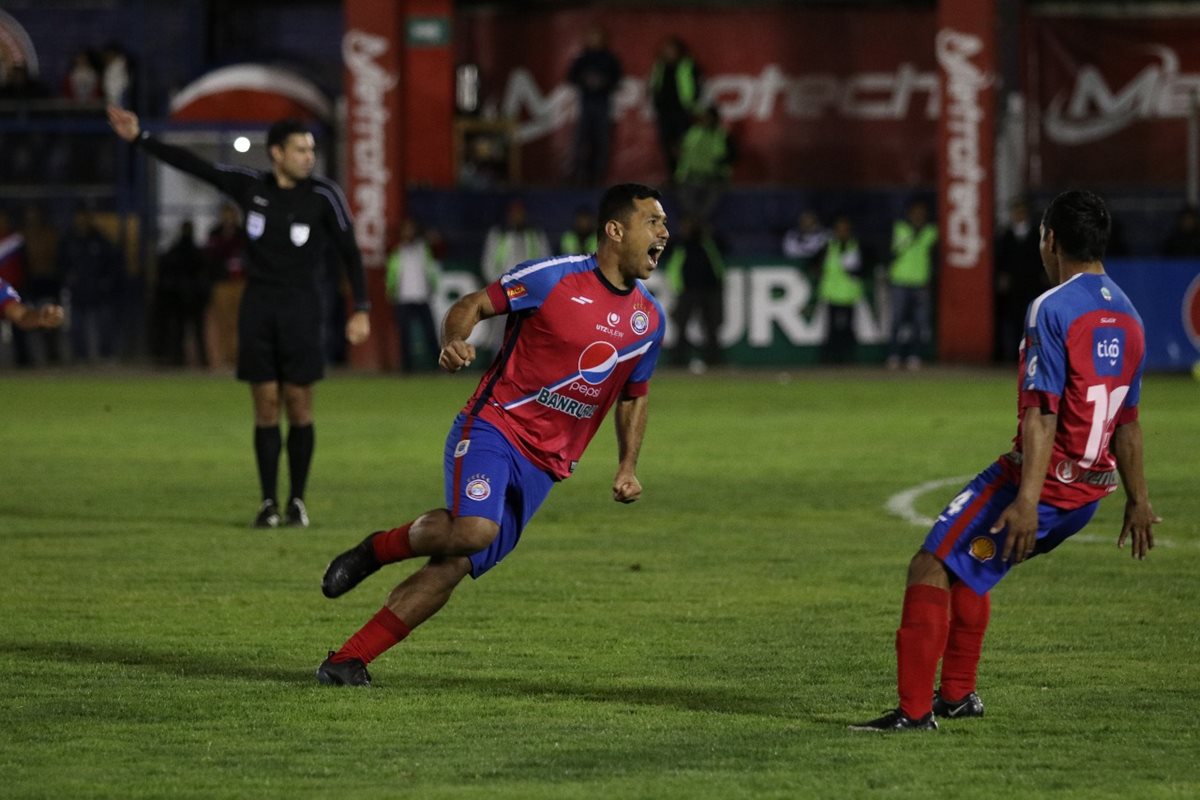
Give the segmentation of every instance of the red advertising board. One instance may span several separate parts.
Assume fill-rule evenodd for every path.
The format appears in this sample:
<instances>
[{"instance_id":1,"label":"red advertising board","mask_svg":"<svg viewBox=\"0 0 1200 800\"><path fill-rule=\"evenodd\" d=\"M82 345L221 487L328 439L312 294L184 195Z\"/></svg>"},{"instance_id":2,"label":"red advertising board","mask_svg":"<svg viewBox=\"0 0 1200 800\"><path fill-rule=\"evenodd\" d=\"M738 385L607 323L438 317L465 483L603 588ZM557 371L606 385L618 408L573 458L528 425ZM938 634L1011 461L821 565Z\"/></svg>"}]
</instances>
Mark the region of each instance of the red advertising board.
<instances>
[{"instance_id":1,"label":"red advertising board","mask_svg":"<svg viewBox=\"0 0 1200 800\"><path fill-rule=\"evenodd\" d=\"M647 81L661 41L670 33L685 40L705 77L705 90L735 135L742 156L735 165L734 179L738 182L838 187L931 185L935 172L935 123L937 116L937 77L933 46L935 15L926 9L697 8L653 9L615 7L602 10L579 8L533 13L492 9L461 11L455 28L459 60L480 65L485 113L518 120L525 182L553 185L565 181L575 125L575 92L565 77L590 25L602 26L626 76L614 98L614 140L607 181L634 180L657 183L666 177L647 92Z\"/></svg>"},{"instance_id":2,"label":"red advertising board","mask_svg":"<svg viewBox=\"0 0 1200 800\"><path fill-rule=\"evenodd\" d=\"M1039 112L1032 125L1031 179L1034 184L1054 188L1074 186L1162 186L1183 188L1185 177L1187 116L1200 91L1200 16L1184 15L1167 18L1144 16L1038 16L1033 18L1031 45L1026 66L1026 89Z\"/></svg>"}]
</instances>

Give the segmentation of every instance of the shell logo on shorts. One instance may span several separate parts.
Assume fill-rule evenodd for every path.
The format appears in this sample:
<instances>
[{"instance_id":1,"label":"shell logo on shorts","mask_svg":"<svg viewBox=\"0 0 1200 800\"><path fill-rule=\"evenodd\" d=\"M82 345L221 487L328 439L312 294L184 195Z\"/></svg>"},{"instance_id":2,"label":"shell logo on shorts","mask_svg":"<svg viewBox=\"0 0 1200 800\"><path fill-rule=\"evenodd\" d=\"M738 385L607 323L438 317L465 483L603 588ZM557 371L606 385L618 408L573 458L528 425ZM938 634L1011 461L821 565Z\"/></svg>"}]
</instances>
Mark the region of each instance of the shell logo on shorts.
<instances>
[{"instance_id":1,"label":"shell logo on shorts","mask_svg":"<svg viewBox=\"0 0 1200 800\"><path fill-rule=\"evenodd\" d=\"M987 537L980 536L973 539L970 543L969 551L972 557L981 562L985 562L996 556L996 545L994 541Z\"/></svg>"},{"instance_id":2,"label":"shell logo on shorts","mask_svg":"<svg viewBox=\"0 0 1200 800\"><path fill-rule=\"evenodd\" d=\"M579 373L583 380L592 385L603 383L612 373L618 362L618 353L615 347L607 342L594 342L584 349L579 358Z\"/></svg>"},{"instance_id":3,"label":"shell logo on shorts","mask_svg":"<svg viewBox=\"0 0 1200 800\"><path fill-rule=\"evenodd\" d=\"M474 476L466 485L464 489L465 496L474 501L482 501L487 499L491 493L491 489L489 479L485 476L482 475L478 476Z\"/></svg>"},{"instance_id":4,"label":"shell logo on shorts","mask_svg":"<svg viewBox=\"0 0 1200 800\"><path fill-rule=\"evenodd\" d=\"M645 333L649 326L649 317L643 310L636 310L630 318L630 325L632 329L636 334L641 335Z\"/></svg>"}]
</instances>

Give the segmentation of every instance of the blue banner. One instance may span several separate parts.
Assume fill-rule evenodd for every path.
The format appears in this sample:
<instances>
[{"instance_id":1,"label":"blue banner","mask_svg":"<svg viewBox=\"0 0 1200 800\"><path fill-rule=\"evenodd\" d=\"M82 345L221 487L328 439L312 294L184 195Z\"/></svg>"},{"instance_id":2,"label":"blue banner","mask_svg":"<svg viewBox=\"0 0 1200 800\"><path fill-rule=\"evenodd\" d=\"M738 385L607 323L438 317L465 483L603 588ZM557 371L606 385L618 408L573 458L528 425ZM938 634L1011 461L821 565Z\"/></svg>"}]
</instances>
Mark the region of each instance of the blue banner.
<instances>
[{"instance_id":1,"label":"blue banner","mask_svg":"<svg viewBox=\"0 0 1200 800\"><path fill-rule=\"evenodd\" d=\"M1105 261L1105 269L1117 284L1121 286L1141 315L1145 328L1147 344L1147 369L1162 371L1188 371L1200 360L1200 259L1111 259Z\"/></svg>"}]
</instances>

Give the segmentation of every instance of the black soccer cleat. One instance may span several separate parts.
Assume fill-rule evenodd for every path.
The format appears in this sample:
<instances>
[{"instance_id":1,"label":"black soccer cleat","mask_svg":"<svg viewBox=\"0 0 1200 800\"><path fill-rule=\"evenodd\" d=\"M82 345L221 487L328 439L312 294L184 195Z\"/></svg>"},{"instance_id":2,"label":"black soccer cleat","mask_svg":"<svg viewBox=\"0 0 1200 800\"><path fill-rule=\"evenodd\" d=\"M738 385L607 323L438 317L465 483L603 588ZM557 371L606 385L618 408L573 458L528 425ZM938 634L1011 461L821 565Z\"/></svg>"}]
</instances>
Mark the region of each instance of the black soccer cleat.
<instances>
[{"instance_id":1,"label":"black soccer cleat","mask_svg":"<svg viewBox=\"0 0 1200 800\"><path fill-rule=\"evenodd\" d=\"M365 664L360 660L354 659L338 662L333 662L334 651L329 651L327 657L316 670L315 675L318 682L325 685L364 686L369 687L371 683L371 678Z\"/></svg>"},{"instance_id":2,"label":"black soccer cleat","mask_svg":"<svg viewBox=\"0 0 1200 800\"><path fill-rule=\"evenodd\" d=\"M948 719L974 717L982 717L984 713L984 706L980 697L973 691L957 702L949 702L944 699L939 691L935 692L933 702L933 712L936 717Z\"/></svg>"},{"instance_id":3,"label":"black soccer cleat","mask_svg":"<svg viewBox=\"0 0 1200 800\"><path fill-rule=\"evenodd\" d=\"M294 497L289 500L285 511L286 525L292 527L301 527L305 528L309 527L309 518L304 500Z\"/></svg>"},{"instance_id":4,"label":"black soccer cleat","mask_svg":"<svg viewBox=\"0 0 1200 800\"><path fill-rule=\"evenodd\" d=\"M275 528L279 527L281 520L277 502L272 499L265 499L262 503L253 524L254 528Z\"/></svg>"},{"instance_id":5,"label":"black soccer cleat","mask_svg":"<svg viewBox=\"0 0 1200 800\"><path fill-rule=\"evenodd\" d=\"M371 539L383 532L378 531L369 535L359 544L335 557L327 567L322 580L322 592L328 598L336 598L352 589L369 576L380 569L382 565L376 557Z\"/></svg>"},{"instance_id":6,"label":"black soccer cleat","mask_svg":"<svg viewBox=\"0 0 1200 800\"><path fill-rule=\"evenodd\" d=\"M852 731L877 732L884 732L918 730L935 730L939 728L932 712L928 713L915 721L898 708L887 712L882 716L874 720L847 726Z\"/></svg>"}]
</instances>

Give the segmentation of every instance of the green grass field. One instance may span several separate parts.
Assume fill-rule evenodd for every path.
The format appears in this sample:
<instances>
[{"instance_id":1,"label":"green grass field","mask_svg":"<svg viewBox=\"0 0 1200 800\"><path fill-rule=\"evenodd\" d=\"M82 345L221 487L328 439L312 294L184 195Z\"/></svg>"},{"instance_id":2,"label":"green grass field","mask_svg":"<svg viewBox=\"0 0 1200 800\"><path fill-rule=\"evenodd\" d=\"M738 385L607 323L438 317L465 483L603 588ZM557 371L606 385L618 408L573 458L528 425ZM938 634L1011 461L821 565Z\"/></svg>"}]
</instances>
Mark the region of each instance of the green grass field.
<instances>
[{"instance_id":1,"label":"green grass field","mask_svg":"<svg viewBox=\"0 0 1200 800\"><path fill-rule=\"evenodd\" d=\"M1188 378L1151 377L1142 395L1148 471L1161 544L1143 564L1115 548L1124 497L1109 498L1085 533L1053 554L1019 567L997 590L979 681L988 716L944 724L938 733L885 736L849 733L844 726L894 705L894 637L906 563L926 531L884 510L889 497L924 482L975 474L1006 448L1015 427L1015 381L1007 373L934 370L914 376L810 372L658 377L652 390L650 425L639 472L646 495L628 508L609 499L616 452L610 423L599 434L575 477L556 488L514 555L476 584L467 580L443 613L372 665L372 689L331 689L314 683L314 666L379 607L410 565L391 566L339 601L323 599L318 582L328 559L366 534L441 504L441 446L451 419L475 378L331 377L317 392L317 454L309 492L312 529L259 532L247 527L256 507L249 392L229 378L136 374L50 374L0 378L0 532L4 566L0 589L0 795L7 797L701 798L916 797L1190 798L1200 796L1200 480L1200 385ZM949 486L915 498L915 512L933 517L956 490Z\"/></svg>"}]
</instances>

